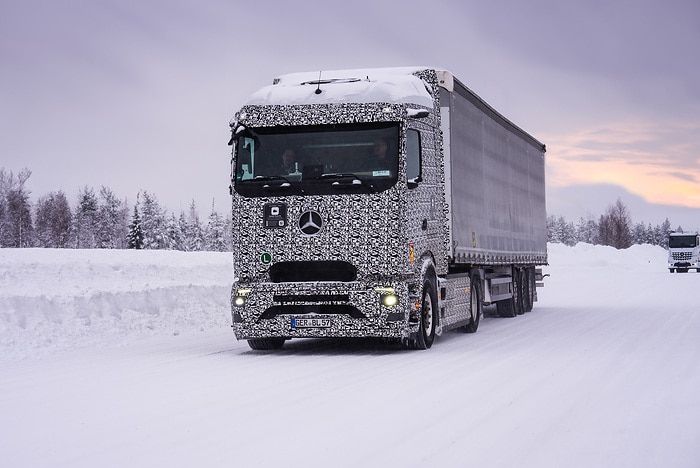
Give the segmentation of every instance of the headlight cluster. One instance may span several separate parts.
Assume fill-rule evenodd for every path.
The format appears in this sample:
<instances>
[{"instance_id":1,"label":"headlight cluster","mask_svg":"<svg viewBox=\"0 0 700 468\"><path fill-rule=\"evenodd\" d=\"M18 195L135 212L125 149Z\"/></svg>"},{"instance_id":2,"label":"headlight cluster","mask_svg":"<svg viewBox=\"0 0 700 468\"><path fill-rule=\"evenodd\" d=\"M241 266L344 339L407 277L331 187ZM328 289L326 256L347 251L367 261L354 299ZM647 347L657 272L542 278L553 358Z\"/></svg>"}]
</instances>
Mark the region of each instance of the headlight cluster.
<instances>
[{"instance_id":1,"label":"headlight cluster","mask_svg":"<svg viewBox=\"0 0 700 468\"><path fill-rule=\"evenodd\" d=\"M244 289L239 289L237 290L232 302L235 307L242 307L246 304L247 296L251 293L251 289L246 288Z\"/></svg>"},{"instance_id":2,"label":"headlight cluster","mask_svg":"<svg viewBox=\"0 0 700 468\"><path fill-rule=\"evenodd\" d=\"M395 288L391 287L376 287L374 290L380 294L380 300L381 304L387 307L392 307L397 305L399 301L399 297L396 293Z\"/></svg>"}]
</instances>

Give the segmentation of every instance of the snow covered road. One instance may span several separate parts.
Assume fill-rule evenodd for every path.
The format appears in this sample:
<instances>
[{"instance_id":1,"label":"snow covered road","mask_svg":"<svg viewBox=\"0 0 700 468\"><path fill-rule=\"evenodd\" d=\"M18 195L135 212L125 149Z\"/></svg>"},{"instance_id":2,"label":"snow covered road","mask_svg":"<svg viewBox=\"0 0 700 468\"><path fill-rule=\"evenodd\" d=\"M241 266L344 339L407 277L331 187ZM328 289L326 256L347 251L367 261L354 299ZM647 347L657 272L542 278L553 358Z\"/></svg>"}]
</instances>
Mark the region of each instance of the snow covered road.
<instances>
[{"instance_id":1,"label":"snow covered road","mask_svg":"<svg viewBox=\"0 0 700 468\"><path fill-rule=\"evenodd\" d=\"M2 352L22 348L25 358L9 357L0 362L0 459L6 467L241 466L420 466L621 467L700 467L700 308L697 297L700 274L669 274L665 267L665 252L658 247L638 246L622 251L580 244L575 249L551 244L547 283L533 312L510 320L487 316L476 334L446 333L427 351L406 351L375 341L292 340L279 352L253 352L230 332L225 299L207 297L214 291L225 291L228 277L192 285L188 296L195 321L185 321L179 312L168 322L173 306L165 296L152 299L150 329L136 306L127 314L106 316L47 297L59 312L24 310L25 329L11 321L9 309L0 310L0 343ZM74 313L92 318L89 325L79 324L90 344L69 346L55 335ZM191 258L193 269L224 271L231 261ZM109 322L121 328L118 335L106 334L101 324ZM172 260L159 258L154 269L172 270ZM10 304L0 273L0 304ZM13 307L31 304L14 295ZM23 345L28 328L33 334L30 347ZM102 294L88 288L73 296ZM81 277L81 267L74 266L72 276ZM157 274L152 274L150 288L157 287ZM63 324L45 319L59 314ZM133 286L134 294L143 294L143 288ZM53 338L42 342L36 335Z\"/></svg>"}]
</instances>

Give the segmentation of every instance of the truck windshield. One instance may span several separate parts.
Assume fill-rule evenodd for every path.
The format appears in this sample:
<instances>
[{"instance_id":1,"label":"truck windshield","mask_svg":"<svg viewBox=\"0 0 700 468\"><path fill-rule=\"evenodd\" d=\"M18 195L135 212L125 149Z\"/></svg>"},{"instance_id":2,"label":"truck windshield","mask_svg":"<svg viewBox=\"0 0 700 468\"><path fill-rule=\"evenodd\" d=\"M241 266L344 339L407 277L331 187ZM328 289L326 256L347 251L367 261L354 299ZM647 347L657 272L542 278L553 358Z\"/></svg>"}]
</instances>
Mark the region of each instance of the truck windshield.
<instances>
[{"instance_id":1,"label":"truck windshield","mask_svg":"<svg viewBox=\"0 0 700 468\"><path fill-rule=\"evenodd\" d=\"M690 235L686 236L669 236L669 248L693 248L697 246L697 235Z\"/></svg>"},{"instance_id":2,"label":"truck windshield","mask_svg":"<svg viewBox=\"0 0 700 468\"><path fill-rule=\"evenodd\" d=\"M289 126L246 128L236 133L234 184L236 192L249 197L269 196L275 192L310 195L350 192L355 193L373 193L388 189L396 183L398 168L399 123L365 123L310 126Z\"/></svg>"}]
</instances>

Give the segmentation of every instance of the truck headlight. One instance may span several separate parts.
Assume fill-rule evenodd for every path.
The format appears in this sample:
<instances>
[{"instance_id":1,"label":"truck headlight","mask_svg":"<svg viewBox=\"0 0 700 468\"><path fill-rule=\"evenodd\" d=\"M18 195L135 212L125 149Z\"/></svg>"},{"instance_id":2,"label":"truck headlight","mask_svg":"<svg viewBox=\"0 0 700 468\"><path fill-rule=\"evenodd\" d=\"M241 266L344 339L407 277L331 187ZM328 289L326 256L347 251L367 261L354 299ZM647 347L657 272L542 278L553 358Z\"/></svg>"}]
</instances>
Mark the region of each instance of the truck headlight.
<instances>
[{"instance_id":1,"label":"truck headlight","mask_svg":"<svg viewBox=\"0 0 700 468\"><path fill-rule=\"evenodd\" d=\"M234 307L242 307L246 304L247 296L251 293L251 289L245 288L237 290L232 302Z\"/></svg>"},{"instance_id":2,"label":"truck headlight","mask_svg":"<svg viewBox=\"0 0 700 468\"><path fill-rule=\"evenodd\" d=\"M381 304L388 307L392 307L398 304L399 299L395 292L395 288L391 287L375 287L374 290L380 294L380 300Z\"/></svg>"},{"instance_id":3,"label":"truck headlight","mask_svg":"<svg viewBox=\"0 0 700 468\"><path fill-rule=\"evenodd\" d=\"M236 307L242 307L245 305L246 299L244 296L235 296L233 300L233 305Z\"/></svg>"},{"instance_id":4,"label":"truck headlight","mask_svg":"<svg viewBox=\"0 0 700 468\"><path fill-rule=\"evenodd\" d=\"M398 296L394 294L387 294L381 296L381 302L384 306L391 307L392 307L398 304L399 300Z\"/></svg>"}]
</instances>

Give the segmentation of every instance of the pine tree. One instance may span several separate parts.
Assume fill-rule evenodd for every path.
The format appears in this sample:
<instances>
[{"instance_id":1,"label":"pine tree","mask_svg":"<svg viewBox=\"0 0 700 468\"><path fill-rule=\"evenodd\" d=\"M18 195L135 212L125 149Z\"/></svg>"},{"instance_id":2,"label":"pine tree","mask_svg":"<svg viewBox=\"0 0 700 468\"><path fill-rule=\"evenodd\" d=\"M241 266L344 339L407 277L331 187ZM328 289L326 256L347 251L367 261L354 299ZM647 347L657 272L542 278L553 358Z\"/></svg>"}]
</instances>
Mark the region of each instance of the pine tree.
<instances>
[{"instance_id":1,"label":"pine tree","mask_svg":"<svg viewBox=\"0 0 700 468\"><path fill-rule=\"evenodd\" d=\"M228 250L225 240L225 224L222 218L214 209L214 203L212 203L212 210L209 216L207 225L204 234L205 246L205 250L222 252Z\"/></svg>"},{"instance_id":2,"label":"pine tree","mask_svg":"<svg viewBox=\"0 0 700 468\"><path fill-rule=\"evenodd\" d=\"M97 248L124 248L124 240L129 228L127 224L126 213L126 208L122 206L122 201L117 198L109 188L102 186L100 193L100 201L97 216Z\"/></svg>"},{"instance_id":3,"label":"pine tree","mask_svg":"<svg viewBox=\"0 0 700 468\"><path fill-rule=\"evenodd\" d=\"M560 216L558 221L561 239L561 242L568 246L572 246L576 245L577 241L577 236L575 227L573 223L568 221L562 216Z\"/></svg>"},{"instance_id":4,"label":"pine tree","mask_svg":"<svg viewBox=\"0 0 700 468\"><path fill-rule=\"evenodd\" d=\"M134 210L127 237L127 249L142 249L144 237L141 225L141 221L138 210L138 205L134 205Z\"/></svg>"},{"instance_id":5,"label":"pine tree","mask_svg":"<svg viewBox=\"0 0 700 468\"><path fill-rule=\"evenodd\" d=\"M186 217L184 211L181 211L178 220L178 226L182 237L181 238L180 250L185 251L189 251L189 244L187 240L188 222Z\"/></svg>"},{"instance_id":6,"label":"pine tree","mask_svg":"<svg viewBox=\"0 0 700 468\"><path fill-rule=\"evenodd\" d=\"M155 196L144 191L141 194L143 198L141 217L141 225L143 233L143 249L166 249L168 245L168 236L165 216L165 212L160 206Z\"/></svg>"},{"instance_id":7,"label":"pine tree","mask_svg":"<svg viewBox=\"0 0 700 468\"><path fill-rule=\"evenodd\" d=\"M648 233L646 226L644 222L639 223L635 224L632 230L632 236L634 244L643 244L647 243Z\"/></svg>"},{"instance_id":8,"label":"pine tree","mask_svg":"<svg viewBox=\"0 0 700 468\"><path fill-rule=\"evenodd\" d=\"M551 243L560 243L560 239L559 237L557 217L553 215L548 215L546 221L547 241Z\"/></svg>"},{"instance_id":9,"label":"pine tree","mask_svg":"<svg viewBox=\"0 0 700 468\"><path fill-rule=\"evenodd\" d=\"M655 236L658 244L666 249L668 248L668 243L669 235L671 232L671 226L670 222L667 217L662 225L658 226L655 232Z\"/></svg>"},{"instance_id":10,"label":"pine tree","mask_svg":"<svg viewBox=\"0 0 700 468\"><path fill-rule=\"evenodd\" d=\"M578 224L577 229L577 235L579 242L582 242L590 244L598 244L598 225L596 221L590 213L586 217L581 217Z\"/></svg>"},{"instance_id":11,"label":"pine tree","mask_svg":"<svg viewBox=\"0 0 700 468\"><path fill-rule=\"evenodd\" d=\"M179 250L184 251L185 249L184 235L182 231L180 223L173 213L171 213L171 217L167 220L166 226L168 237L168 250Z\"/></svg>"},{"instance_id":12,"label":"pine tree","mask_svg":"<svg viewBox=\"0 0 700 468\"><path fill-rule=\"evenodd\" d=\"M72 219L72 213L65 193L60 192L52 192L38 200L35 210L35 242L38 247L55 248L67 248L70 238Z\"/></svg>"},{"instance_id":13,"label":"pine tree","mask_svg":"<svg viewBox=\"0 0 700 468\"><path fill-rule=\"evenodd\" d=\"M204 238L201 225L196 208L195 201L192 200L189 211L189 215L186 222L186 230L184 231L185 235L187 250L190 251L201 251L204 247Z\"/></svg>"},{"instance_id":14,"label":"pine tree","mask_svg":"<svg viewBox=\"0 0 700 468\"><path fill-rule=\"evenodd\" d=\"M78 201L73 218L72 235L75 248L90 249L97 247L98 231L98 201L93 189L86 186L79 192Z\"/></svg>"}]
</instances>

